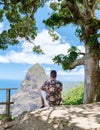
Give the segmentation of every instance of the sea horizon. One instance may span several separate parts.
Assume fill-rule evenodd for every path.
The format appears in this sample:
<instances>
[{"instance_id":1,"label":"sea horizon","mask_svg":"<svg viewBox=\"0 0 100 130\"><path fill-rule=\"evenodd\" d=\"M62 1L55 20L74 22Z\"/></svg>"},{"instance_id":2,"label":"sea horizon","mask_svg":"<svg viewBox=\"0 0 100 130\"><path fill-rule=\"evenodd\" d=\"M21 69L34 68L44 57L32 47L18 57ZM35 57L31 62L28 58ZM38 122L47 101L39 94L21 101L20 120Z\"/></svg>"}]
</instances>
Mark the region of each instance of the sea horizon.
<instances>
[{"instance_id":1,"label":"sea horizon","mask_svg":"<svg viewBox=\"0 0 100 130\"><path fill-rule=\"evenodd\" d=\"M15 90L11 90L11 96L16 93L21 84L22 80L17 80L11 79L13 80L9 79L0 79L0 89L3 88L18 88ZM0 102L6 101L6 90L0 90Z\"/></svg>"},{"instance_id":2,"label":"sea horizon","mask_svg":"<svg viewBox=\"0 0 100 130\"><path fill-rule=\"evenodd\" d=\"M20 86L21 86L21 84L23 80L15 79L0 79L0 89L3 88L18 88L15 90L11 90L11 96L15 94ZM82 82L83 81L62 81L64 89L63 88L63 92L73 87L78 85L78 84ZM6 90L0 90L0 102L6 101Z\"/></svg>"}]
</instances>

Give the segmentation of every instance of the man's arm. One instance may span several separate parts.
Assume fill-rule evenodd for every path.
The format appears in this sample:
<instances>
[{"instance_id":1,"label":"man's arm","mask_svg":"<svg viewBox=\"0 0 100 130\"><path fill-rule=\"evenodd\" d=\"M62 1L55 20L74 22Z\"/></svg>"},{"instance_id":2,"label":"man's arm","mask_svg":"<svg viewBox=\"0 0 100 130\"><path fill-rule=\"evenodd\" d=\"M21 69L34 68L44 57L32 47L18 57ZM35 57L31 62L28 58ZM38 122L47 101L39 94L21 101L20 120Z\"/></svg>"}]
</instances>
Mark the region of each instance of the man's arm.
<instances>
[{"instance_id":1,"label":"man's arm","mask_svg":"<svg viewBox=\"0 0 100 130\"><path fill-rule=\"evenodd\" d=\"M48 82L46 80L44 83L40 88L40 90L42 90L46 91L47 85Z\"/></svg>"},{"instance_id":2,"label":"man's arm","mask_svg":"<svg viewBox=\"0 0 100 130\"><path fill-rule=\"evenodd\" d=\"M59 82L58 92L61 92L63 90L63 86L61 82L59 80L58 84Z\"/></svg>"}]
</instances>

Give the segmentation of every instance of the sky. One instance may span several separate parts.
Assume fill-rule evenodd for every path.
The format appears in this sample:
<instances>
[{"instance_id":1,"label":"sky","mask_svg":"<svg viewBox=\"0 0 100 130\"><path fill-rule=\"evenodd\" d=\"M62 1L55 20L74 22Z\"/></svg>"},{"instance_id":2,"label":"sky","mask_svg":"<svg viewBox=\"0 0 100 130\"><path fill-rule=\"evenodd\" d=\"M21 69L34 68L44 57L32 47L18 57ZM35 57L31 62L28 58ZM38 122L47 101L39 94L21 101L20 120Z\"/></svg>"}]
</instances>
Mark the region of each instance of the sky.
<instances>
[{"instance_id":1,"label":"sky","mask_svg":"<svg viewBox=\"0 0 100 130\"><path fill-rule=\"evenodd\" d=\"M57 70L58 75L58 79L62 81L83 81L84 79L84 67L82 66L77 67L74 69L70 71L64 71L61 66L53 63L52 58L58 54L67 54L67 50L69 49L71 45L75 45L76 46L83 52L84 52L84 48L83 43L81 43L79 39L75 36L75 26L71 25L69 25L65 27L61 27L60 29L56 30L56 32L59 36L59 40L55 41L53 41L51 36L48 33L48 31L46 27L42 22L42 20L47 18L48 17L48 13L52 11L51 10L47 4L44 8L40 8L37 12L35 16L37 23L38 28L38 32L36 37L33 42L37 44L35 45L40 45L42 49L45 53L44 55L39 55L35 53L32 51L33 45L34 44L30 43L23 38L24 39L20 39L19 37L19 44L14 46L9 46L7 50L0 50L0 80L4 79L19 80L23 80L29 68L33 66L34 64L39 63L44 69L44 70L49 77L50 70L54 69ZM6 24L8 23L0 23L0 31L1 33L4 28L6 28L10 27Z\"/></svg>"}]
</instances>

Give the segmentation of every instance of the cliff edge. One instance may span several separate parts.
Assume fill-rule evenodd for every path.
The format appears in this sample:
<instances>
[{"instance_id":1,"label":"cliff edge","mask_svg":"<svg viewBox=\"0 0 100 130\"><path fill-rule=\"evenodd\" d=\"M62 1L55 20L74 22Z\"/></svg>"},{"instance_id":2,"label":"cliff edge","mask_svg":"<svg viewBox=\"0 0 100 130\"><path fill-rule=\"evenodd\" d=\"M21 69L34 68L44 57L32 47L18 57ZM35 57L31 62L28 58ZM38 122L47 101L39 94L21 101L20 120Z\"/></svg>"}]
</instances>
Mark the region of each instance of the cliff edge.
<instances>
[{"instance_id":1,"label":"cliff edge","mask_svg":"<svg viewBox=\"0 0 100 130\"><path fill-rule=\"evenodd\" d=\"M100 103L94 103L92 104L87 104L70 106L64 106L52 107L48 107L41 109L39 109L24 113L19 116L14 120L8 123L1 124L0 126L0 130L100 130Z\"/></svg>"}]
</instances>

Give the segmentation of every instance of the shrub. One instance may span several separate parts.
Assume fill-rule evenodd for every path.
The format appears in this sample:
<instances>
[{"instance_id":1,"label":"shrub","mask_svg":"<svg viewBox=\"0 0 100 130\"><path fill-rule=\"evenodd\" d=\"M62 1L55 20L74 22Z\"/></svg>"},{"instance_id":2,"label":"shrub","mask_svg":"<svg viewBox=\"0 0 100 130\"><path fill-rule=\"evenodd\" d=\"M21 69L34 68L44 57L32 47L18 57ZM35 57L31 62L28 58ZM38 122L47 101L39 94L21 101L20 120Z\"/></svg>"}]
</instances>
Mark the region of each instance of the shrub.
<instances>
[{"instance_id":1,"label":"shrub","mask_svg":"<svg viewBox=\"0 0 100 130\"><path fill-rule=\"evenodd\" d=\"M73 105L82 104L83 102L84 86L84 85L82 82L80 85L69 90L65 93L63 95L63 100L62 104L65 105Z\"/></svg>"}]
</instances>

